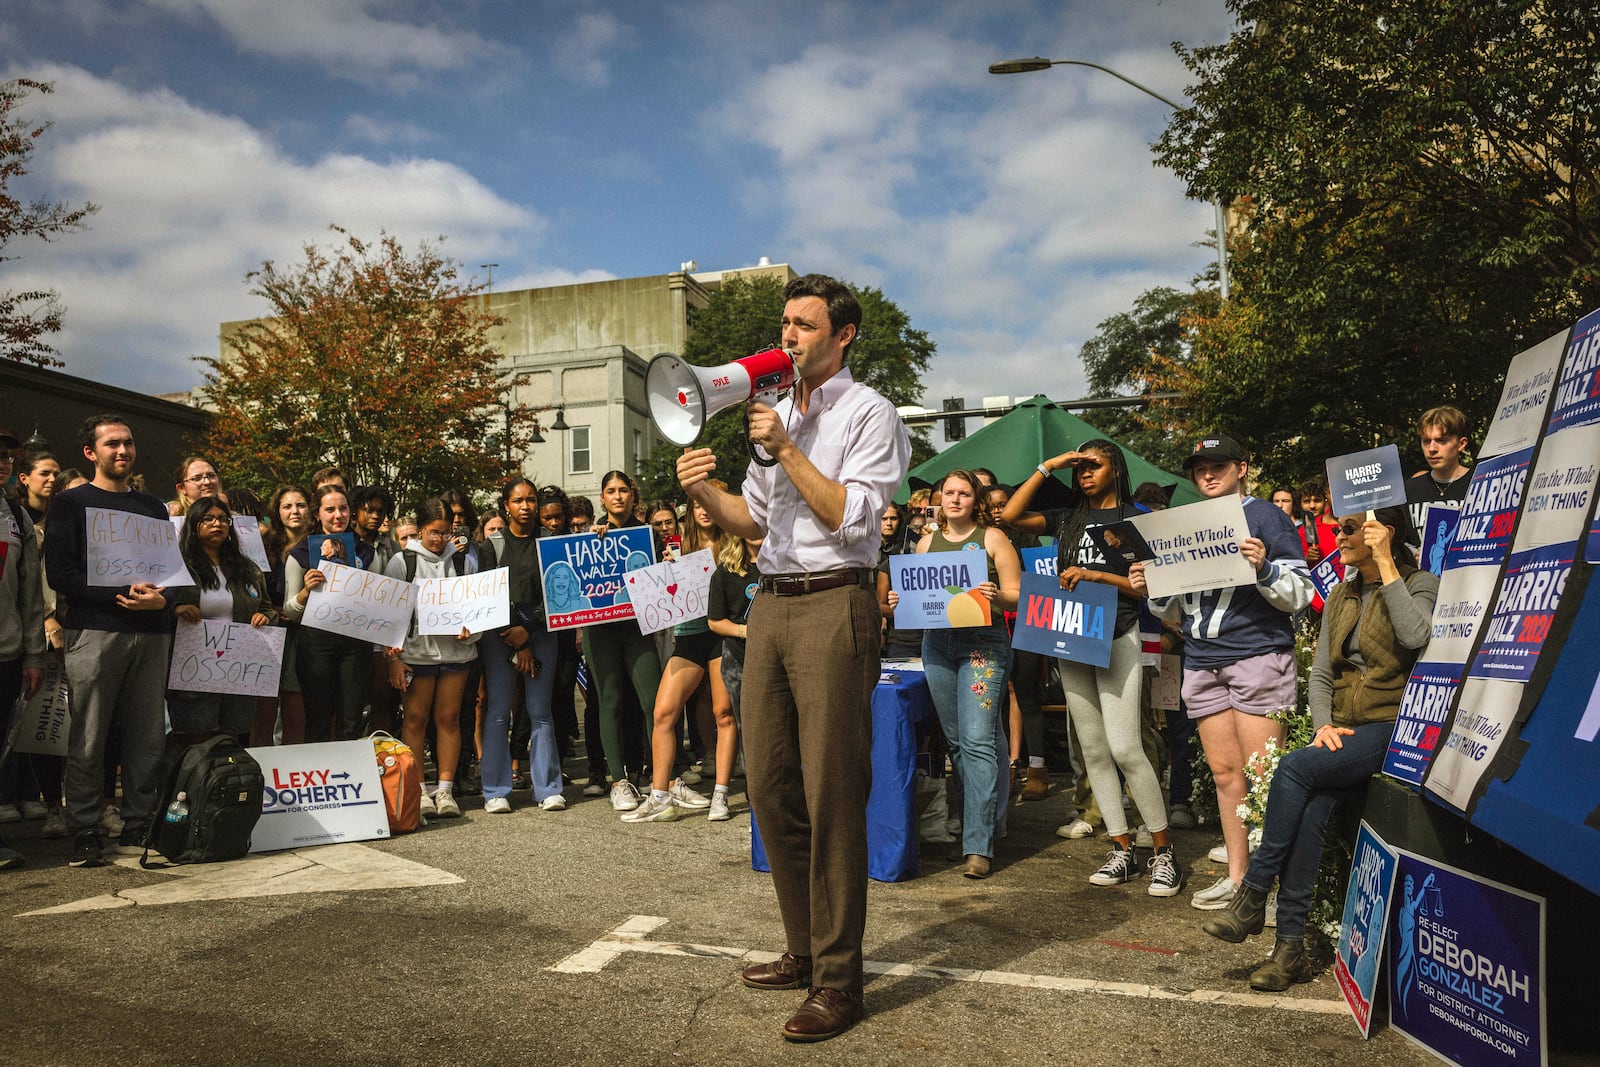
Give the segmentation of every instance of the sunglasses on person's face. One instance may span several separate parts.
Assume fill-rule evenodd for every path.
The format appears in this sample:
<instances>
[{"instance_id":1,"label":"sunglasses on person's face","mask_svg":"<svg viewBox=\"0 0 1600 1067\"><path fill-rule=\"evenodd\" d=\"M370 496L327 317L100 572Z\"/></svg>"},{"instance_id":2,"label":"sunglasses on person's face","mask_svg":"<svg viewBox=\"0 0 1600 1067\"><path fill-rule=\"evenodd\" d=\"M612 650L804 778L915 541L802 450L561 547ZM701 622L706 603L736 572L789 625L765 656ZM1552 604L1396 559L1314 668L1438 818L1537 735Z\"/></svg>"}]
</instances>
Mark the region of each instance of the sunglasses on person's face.
<instances>
[{"instance_id":1,"label":"sunglasses on person's face","mask_svg":"<svg viewBox=\"0 0 1600 1067\"><path fill-rule=\"evenodd\" d=\"M1341 524L1339 527L1340 532L1347 537L1351 537L1358 533L1363 528L1364 523L1352 521L1348 521Z\"/></svg>"}]
</instances>

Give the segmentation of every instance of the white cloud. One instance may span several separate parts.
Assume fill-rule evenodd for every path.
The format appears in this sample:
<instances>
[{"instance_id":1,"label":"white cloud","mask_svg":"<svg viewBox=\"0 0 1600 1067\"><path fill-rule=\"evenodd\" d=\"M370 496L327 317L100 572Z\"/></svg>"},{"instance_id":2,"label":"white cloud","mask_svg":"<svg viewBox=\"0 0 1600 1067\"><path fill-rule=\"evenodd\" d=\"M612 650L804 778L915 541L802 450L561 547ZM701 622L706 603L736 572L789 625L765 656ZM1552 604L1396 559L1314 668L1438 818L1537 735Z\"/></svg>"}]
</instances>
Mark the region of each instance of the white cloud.
<instances>
[{"instance_id":1,"label":"white cloud","mask_svg":"<svg viewBox=\"0 0 1600 1067\"><path fill-rule=\"evenodd\" d=\"M368 9L383 6L369 0L148 0L149 4L189 18L210 18L240 49L286 60L315 63L334 75L358 79L379 75L390 77L458 69L506 50L475 33L374 16Z\"/></svg>"},{"instance_id":2,"label":"white cloud","mask_svg":"<svg viewBox=\"0 0 1600 1067\"><path fill-rule=\"evenodd\" d=\"M594 87L605 87L610 81L610 54L631 45L635 37L633 31L611 14L602 12L590 12L579 15L568 31L555 37L551 44L551 59L557 67L579 84Z\"/></svg>"},{"instance_id":3,"label":"white cloud","mask_svg":"<svg viewBox=\"0 0 1600 1067\"><path fill-rule=\"evenodd\" d=\"M343 127L345 135L352 139L383 147L399 145L413 146L440 139L435 132L413 123L398 121L362 114L353 114L346 118Z\"/></svg>"},{"instance_id":4,"label":"white cloud","mask_svg":"<svg viewBox=\"0 0 1600 1067\"><path fill-rule=\"evenodd\" d=\"M57 288L67 309L66 328L54 343L73 374L109 379L127 387L163 391L189 387L199 374L186 357L216 354L217 323L261 314L264 306L247 292L244 275L266 259L293 263L305 243L330 244L330 222L369 239L385 228L408 246L448 234L443 252L469 265L539 244L545 223L537 213L504 199L455 165L425 157L380 162L349 154L331 154L306 162L295 161L244 121L194 106L169 91L136 92L73 67L57 66L31 72L55 84L56 93L37 102L39 116L56 121L29 178L70 203L89 199L103 205L87 230L31 250L8 271L7 286ZM138 338L139 359L127 361L128 338Z\"/></svg>"}]
</instances>

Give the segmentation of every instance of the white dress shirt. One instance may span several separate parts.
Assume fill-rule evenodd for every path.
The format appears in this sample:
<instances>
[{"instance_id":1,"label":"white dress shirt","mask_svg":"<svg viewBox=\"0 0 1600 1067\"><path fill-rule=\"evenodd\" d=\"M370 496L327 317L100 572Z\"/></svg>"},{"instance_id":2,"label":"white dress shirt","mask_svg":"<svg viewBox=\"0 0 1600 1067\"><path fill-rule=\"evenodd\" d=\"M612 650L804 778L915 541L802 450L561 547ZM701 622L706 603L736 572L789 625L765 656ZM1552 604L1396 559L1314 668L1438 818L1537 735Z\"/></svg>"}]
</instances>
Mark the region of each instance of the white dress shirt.
<instances>
[{"instance_id":1,"label":"white dress shirt","mask_svg":"<svg viewBox=\"0 0 1600 1067\"><path fill-rule=\"evenodd\" d=\"M810 573L850 567L877 567L882 511L907 474L910 455L909 437L892 404L871 388L855 382L847 366L810 394L807 412L798 413L791 396L780 401L775 408L791 439L823 476L844 486L846 494L843 522L837 530L828 529L819 521L781 465L769 467L751 463L742 492L753 520L766 536L756 562L762 574Z\"/></svg>"}]
</instances>

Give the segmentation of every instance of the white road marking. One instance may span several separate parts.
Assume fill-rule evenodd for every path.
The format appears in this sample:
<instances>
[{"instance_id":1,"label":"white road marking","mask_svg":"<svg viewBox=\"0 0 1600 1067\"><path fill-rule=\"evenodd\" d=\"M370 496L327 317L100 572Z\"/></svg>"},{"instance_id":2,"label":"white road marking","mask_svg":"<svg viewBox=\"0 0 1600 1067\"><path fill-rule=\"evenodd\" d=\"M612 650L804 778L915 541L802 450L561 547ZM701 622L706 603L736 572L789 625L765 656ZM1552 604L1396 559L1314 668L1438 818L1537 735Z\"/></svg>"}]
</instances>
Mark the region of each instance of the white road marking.
<instances>
[{"instance_id":1,"label":"white road marking","mask_svg":"<svg viewBox=\"0 0 1600 1067\"><path fill-rule=\"evenodd\" d=\"M1268 994L1201 989L1181 990L1151 985L1003 971L934 967L911 964L896 964L867 960L863 969L871 974L1139 998L1143 999L1257 1008L1274 1008L1311 1014L1342 1015L1349 1011L1342 1000L1310 999ZM645 940L646 936L668 923L667 918L635 915L584 948L547 968L551 971L571 974L596 973L626 952L761 963L778 959L778 953L691 943Z\"/></svg>"},{"instance_id":2,"label":"white road marking","mask_svg":"<svg viewBox=\"0 0 1600 1067\"><path fill-rule=\"evenodd\" d=\"M154 872L172 876L170 880L28 912L22 916L59 914L127 907L135 905L154 906L206 900L233 899L317 892L355 891L462 883L462 877L358 844L334 844L298 851L253 855L232 861L171 867ZM117 865L140 871L137 858L118 858Z\"/></svg>"}]
</instances>

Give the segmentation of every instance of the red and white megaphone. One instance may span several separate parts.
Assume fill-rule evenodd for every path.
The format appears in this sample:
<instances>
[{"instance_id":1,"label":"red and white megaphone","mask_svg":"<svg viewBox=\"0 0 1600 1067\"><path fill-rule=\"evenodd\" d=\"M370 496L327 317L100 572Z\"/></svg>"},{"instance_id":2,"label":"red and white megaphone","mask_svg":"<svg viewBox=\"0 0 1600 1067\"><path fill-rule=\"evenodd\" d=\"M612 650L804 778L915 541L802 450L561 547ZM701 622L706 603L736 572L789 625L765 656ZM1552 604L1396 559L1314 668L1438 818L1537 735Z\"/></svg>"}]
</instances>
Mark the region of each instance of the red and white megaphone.
<instances>
[{"instance_id":1,"label":"red and white megaphone","mask_svg":"<svg viewBox=\"0 0 1600 1067\"><path fill-rule=\"evenodd\" d=\"M781 348L771 348L717 367L697 367L668 352L656 355L647 367L646 389L651 419L664 438L676 445L686 447L696 443L710 418L719 412L762 395L776 396L791 386L797 376L791 355Z\"/></svg>"}]
</instances>

